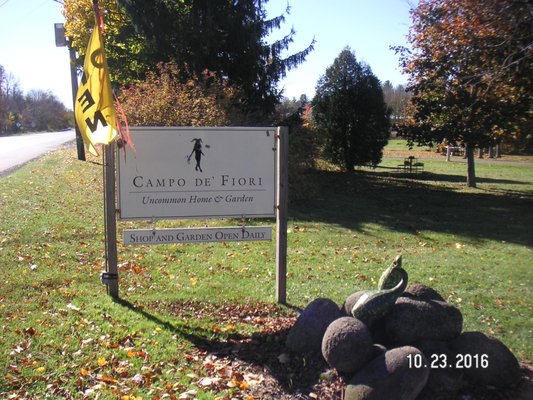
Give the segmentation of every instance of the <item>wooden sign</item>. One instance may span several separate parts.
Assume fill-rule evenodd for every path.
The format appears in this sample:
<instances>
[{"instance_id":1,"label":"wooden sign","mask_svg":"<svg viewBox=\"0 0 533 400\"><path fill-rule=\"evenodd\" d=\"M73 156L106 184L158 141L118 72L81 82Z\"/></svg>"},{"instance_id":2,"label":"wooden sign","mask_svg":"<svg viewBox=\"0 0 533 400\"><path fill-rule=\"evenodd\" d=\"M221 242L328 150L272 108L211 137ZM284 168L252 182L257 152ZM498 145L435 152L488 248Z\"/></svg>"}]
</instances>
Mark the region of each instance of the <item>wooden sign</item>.
<instances>
[{"instance_id":1,"label":"wooden sign","mask_svg":"<svg viewBox=\"0 0 533 400\"><path fill-rule=\"evenodd\" d=\"M276 198L276 128L228 128L138 127L131 129L131 136L136 148L136 153L129 151L125 158L120 150L118 163L119 189L119 214L122 219L223 218L260 217L274 217Z\"/></svg>"}]
</instances>

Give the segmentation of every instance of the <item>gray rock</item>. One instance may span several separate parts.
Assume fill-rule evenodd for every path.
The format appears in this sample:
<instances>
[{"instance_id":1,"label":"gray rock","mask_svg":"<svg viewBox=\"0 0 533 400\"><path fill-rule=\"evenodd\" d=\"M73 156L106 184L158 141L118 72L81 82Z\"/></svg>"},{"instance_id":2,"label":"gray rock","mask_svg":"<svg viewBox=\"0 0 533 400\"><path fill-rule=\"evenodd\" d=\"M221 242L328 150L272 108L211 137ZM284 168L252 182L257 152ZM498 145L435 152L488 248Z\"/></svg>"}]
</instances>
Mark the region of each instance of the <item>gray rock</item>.
<instances>
[{"instance_id":1,"label":"gray rock","mask_svg":"<svg viewBox=\"0 0 533 400\"><path fill-rule=\"evenodd\" d=\"M465 376L470 380L478 384L501 388L518 383L521 377L520 368L518 361L511 351L500 341L493 337L488 336L481 332L464 332L457 338L451 342L451 347L457 355L455 362L464 361L463 367ZM487 360L486 365L482 360Z\"/></svg>"},{"instance_id":2,"label":"gray rock","mask_svg":"<svg viewBox=\"0 0 533 400\"><path fill-rule=\"evenodd\" d=\"M357 302L359 299L366 291L359 291L354 293L353 293L347 297L341 308L341 311L347 316L352 316L352 315L351 311L353 307Z\"/></svg>"},{"instance_id":3,"label":"gray rock","mask_svg":"<svg viewBox=\"0 0 533 400\"><path fill-rule=\"evenodd\" d=\"M287 347L292 351L300 353L319 352L321 351L322 338L326 330L330 323L342 315L337 304L331 300L323 298L319 298L312 301L302 312L289 332L286 341Z\"/></svg>"},{"instance_id":4,"label":"gray rock","mask_svg":"<svg viewBox=\"0 0 533 400\"><path fill-rule=\"evenodd\" d=\"M385 328L387 335L392 342L402 345L409 344L414 344L420 341L427 340L435 340L446 341L455 338L461 333L463 320L461 312L453 306L445 302L434 300L418 300L405 297L401 297L397 301L389 313L385 318Z\"/></svg>"},{"instance_id":5,"label":"gray rock","mask_svg":"<svg viewBox=\"0 0 533 400\"><path fill-rule=\"evenodd\" d=\"M422 342L417 343L416 347L421 350L426 357L430 366L430 374L426 385L421 395L429 399L454 399L458 397L458 393L465 385L463 369L454 368L455 354L449 346L449 342L427 340Z\"/></svg>"},{"instance_id":6,"label":"gray rock","mask_svg":"<svg viewBox=\"0 0 533 400\"><path fill-rule=\"evenodd\" d=\"M422 284L410 284L406 289L402 295L402 297L407 297L420 300L429 300L446 301L437 291L430 287L426 285Z\"/></svg>"},{"instance_id":7,"label":"gray rock","mask_svg":"<svg viewBox=\"0 0 533 400\"><path fill-rule=\"evenodd\" d=\"M322 353L328 364L342 373L351 374L355 372L363 366L371 357L374 350L372 340L369 329L364 323L353 317L342 317L332 322L328 327L324 335L322 343Z\"/></svg>"},{"instance_id":8,"label":"gray rock","mask_svg":"<svg viewBox=\"0 0 533 400\"><path fill-rule=\"evenodd\" d=\"M429 368L427 365L427 360L419 349L409 346L405 346L390 350L374 359L352 377L345 390L344 400L415 400L426 384L429 374ZM422 366L418 369L409 364L409 357L416 357L420 357Z\"/></svg>"}]
</instances>

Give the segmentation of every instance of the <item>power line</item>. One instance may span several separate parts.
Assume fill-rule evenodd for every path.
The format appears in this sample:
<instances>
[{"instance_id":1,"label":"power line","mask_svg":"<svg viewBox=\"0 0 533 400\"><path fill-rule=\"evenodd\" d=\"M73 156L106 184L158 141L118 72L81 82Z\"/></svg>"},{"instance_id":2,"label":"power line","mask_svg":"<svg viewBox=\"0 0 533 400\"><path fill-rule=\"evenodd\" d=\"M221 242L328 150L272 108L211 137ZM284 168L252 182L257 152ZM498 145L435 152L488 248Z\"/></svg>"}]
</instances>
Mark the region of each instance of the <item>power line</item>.
<instances>
[{"instance_id":1,"label":"power line","mask_svg":"<svg viewBox=\"0 0 533 400\"><path fill-rule=\"evenodd\" d=\"M5 0L1 5L0 3L0 7L4 6L9 0Z\"/></svg>"}]
</instances>

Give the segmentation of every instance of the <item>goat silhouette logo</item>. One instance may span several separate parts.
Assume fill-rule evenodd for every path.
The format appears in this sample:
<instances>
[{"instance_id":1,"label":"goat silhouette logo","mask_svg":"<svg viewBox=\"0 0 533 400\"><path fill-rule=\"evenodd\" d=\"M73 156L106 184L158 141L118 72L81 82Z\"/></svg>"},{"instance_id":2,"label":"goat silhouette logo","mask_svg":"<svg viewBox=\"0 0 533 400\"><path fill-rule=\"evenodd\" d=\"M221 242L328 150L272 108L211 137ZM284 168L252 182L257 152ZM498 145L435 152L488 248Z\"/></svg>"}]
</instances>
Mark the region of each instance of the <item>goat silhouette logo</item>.
<instances>
[{"instance_id":1,"label":"goat silhouette logo","mask_svg":"<svg viewBox=\"0 0 533 400\"><path fill-rule=\"evenodd\" d=\"M191 140L191 143L194 143L193 148L191 152L187 157L187 163L190 164L191 159L194 153L195 162L196 160L195 170L198 171L203 172L201 165L202 156L206 156L205 155L202 150L202 144L203 142L201 138L195 138ZM209 148L208 144L204 147Z\"/></svg>"}]
</instances>

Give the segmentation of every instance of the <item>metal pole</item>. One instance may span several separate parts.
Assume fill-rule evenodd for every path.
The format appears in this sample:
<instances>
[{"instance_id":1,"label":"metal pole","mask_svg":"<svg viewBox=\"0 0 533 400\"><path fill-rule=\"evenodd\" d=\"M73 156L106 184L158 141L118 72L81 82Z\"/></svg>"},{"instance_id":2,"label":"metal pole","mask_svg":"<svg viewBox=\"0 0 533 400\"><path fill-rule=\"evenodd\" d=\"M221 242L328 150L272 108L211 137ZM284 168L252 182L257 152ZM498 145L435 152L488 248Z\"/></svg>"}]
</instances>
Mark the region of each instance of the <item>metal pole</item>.
<instances>
[{"instance_id":1,"label":"metal pole","mask_svg":"<svg viewBox=\"0 0 533 400\"><path fill-rule=\"evenodd\" d=\"M278 127L276 135L277 145L276 161L277 179L276 212L276 294L278 303L286 304L286 287L287 265L287 230L288 208L288 127Z\"/></svg>"},{"instance_id":2,"label":"metal pole","mask_svg":"<svg viewBox=\"0 0 533 400\"><path fill-rule=\"evenodd\" d=\"M76 104L76 99L78 88L77 74L75 62L76 58L76 50L69 45L70 64L71 82L73 102L73 110L75 110ZM86 160L85 154L85 150L83 140L77 123L75 123L76 140L77 148L78 159L84 161ZM69 39L70 44L73 39Z\"/></svg>"},{"instance_id":3,"label":"metal pole","mask_svg":"<svg viewBox=\"0 0 533 400\"><path fill-rule=\"evenodd\" d=\"M64 47L68 46L69 50L70 65L71 83L73 106L74 111L76 107L76 99L78 87L77 74L75 60L76 62L76 50L71 46L72 42L72 38L66 38L65 35L64 23L55 23L54 26L56 47ZM82 136L76 122L75 127L78 159L84 161L86 160Z\"/></svg>"},{"instance_id":4,"label":"metal pole","mask_svg":"<svg viewBox=\"0 0 533 400\"><path fill-rule=\"evenodd\" d=\"M107 293L115 299L119 299L118 286L118 276L116 232L116 215L115 196L116 192L115 181L115 142L112 142L108 145L103 145L104 157L104 209L105 227L106 269L101 277L103 283L107 285Z\"/></svg>"}]
</instances>

